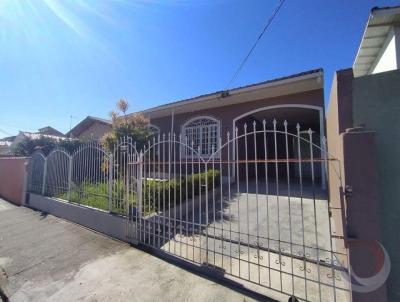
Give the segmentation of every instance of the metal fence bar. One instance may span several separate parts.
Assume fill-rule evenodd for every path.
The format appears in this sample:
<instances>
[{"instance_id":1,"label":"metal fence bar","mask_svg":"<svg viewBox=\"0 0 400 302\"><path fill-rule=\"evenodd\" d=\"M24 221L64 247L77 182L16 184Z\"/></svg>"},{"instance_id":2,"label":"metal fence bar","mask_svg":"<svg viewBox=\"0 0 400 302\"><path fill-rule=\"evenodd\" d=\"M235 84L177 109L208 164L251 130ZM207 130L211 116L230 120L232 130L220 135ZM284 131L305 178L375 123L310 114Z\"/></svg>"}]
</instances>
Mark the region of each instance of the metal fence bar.
<instances>
[{"instance_id":1,"label":"metal fence bar","mask_svg":"<svg viewBox=\"0 0 400 302\"><path fill-rule=\"evenodd\" d=\"M71 193L72 177L72 172L73 162L73 158L71 157L69 158L68 173L68 200L70 203L71 199Z\"/></svg>"},{"instance_id":2,"label":"metal fence bar","mask_svg":"<svg viewBox=\"0 0 400 302\"><path fill-rule=\"evenodd\" d=\"M313 140L312 135L312 131L310 128L308 132L309 136L310 148L311 167L311 171L313 190L313 199L314 219L314 226L316 243L317 249L316 247L317 255L317 263L318 265L320 260L319 257L319 251L318 230L318 224L316 216L316 212L315 183L314 167L313 156L313 148L312 144ZM321 284L320 267L321 266L317 265L318 275L318 285L319 297L319 301L322 301Z\"/></svg>"},{"instance_id":3,"label":"metal fence bar","mask_svg":"<svg viewBox=\"0 0 400 302\"><path fill-rule=\"evenodd\" d=\"M111 153L109 154L108 169L108 211L111 212L112 210L113 194L112 190L113 186L113 154Z\"/></svg>"},{"instance_id":4,"label":"metal fence bar","mask_svg":"<svg viewBox=\"0 0 400 302\"><path fill-rule=\"evenodd\" d=\"M301 210L301 222L302 236L303 250L302 252L304 257L303 258L303 268L304 269L300 268L304 273L304 286L305 290L307 287L307 281L306 274L308 270L307 266L306 255L305 233L304 228L304 216L303 195L303 190L302 169L302 164L301 160L302 156L300 145L300 125L298 124L296 125L297 135L297 155L299 159L298 165L299 173L300 196ZM305 297L307 301L307 290L306 290L305 291Z\"/></svg>"},{"instance_id":5,"label":"metal fence bar","mask_svg":"<svg viewBox=\"0 0 400 302\"><path fill-rule=\"evenodd\" d=\"M275 261L279 265L279 269L280 273L279 272L280 280L280 291L284 290L283 289L282 268L282 266L285 266L285 262L282 259L281 237L280 216L280 206L279 193L280 195L279 187L278 164L277 157L278 159L277 142L277 122L275 118L273 121L274 147L275 163L275 168L276 190L276 195L277 211L277 215L278 215L277 219L278 245L278 251L279 259Z\"/></svg>"},{"instance_id":6,"label":"metal fence bar","mask_svg":"<svg viewBox=\"0 0 400 302\"><path fill-rule=\"evenodd\" d=\"M45 196L46 181L47 175L47 159L46 157L44 164L43 182L42 187L42 195Z\"/></svg>"}]
</instances>

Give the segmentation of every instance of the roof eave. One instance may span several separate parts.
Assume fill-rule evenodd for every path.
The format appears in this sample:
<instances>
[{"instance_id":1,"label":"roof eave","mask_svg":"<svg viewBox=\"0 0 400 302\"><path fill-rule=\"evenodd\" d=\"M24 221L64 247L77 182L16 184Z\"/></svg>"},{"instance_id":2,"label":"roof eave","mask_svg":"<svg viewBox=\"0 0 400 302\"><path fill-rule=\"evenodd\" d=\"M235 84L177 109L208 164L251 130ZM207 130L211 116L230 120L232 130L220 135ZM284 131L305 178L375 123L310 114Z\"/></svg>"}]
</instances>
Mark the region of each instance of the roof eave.
<instances>
[{"instance_id":1,"label":"roof eave","mask_svg":"<svg viewBox=\"0 0 400 302\"><path fill-rule=\"evenodd\" d=\"M368 63L360 62L361 53L364 48L364 42L370 28L383 27L389 27L394 26L399 24L398 22L386 23L370 24L377 18L393 15L400 14L400 6L396 6L394 7L373 8L371 11L360 42L356 55L354 59L353 66L352 66L355 76L362 76L368 74L373 66L374 63L379 54L379 50L376 54L368 55L372 60ZM386 36L390 33L390 27L388 31L385 35ZM375 39L384 37L378 37L378 35ZM366 66L364 68L361 66Z\"/></svg>"},{"instance_id":2,"label":"roof eave","mask_svg":"<svg viewBox=\"0 0 400 302\"><path fill-rule=\"evenodd\" d=\"M256 91L262 89L271 88L284 85L288 85L292 83L304 81L305 80L323 78L324 73L322 69L318 69L317 71L299 76L282 78L282 80L273 81L269 81L258 84L256 84L230 90L229 91L229 96L241 94ZM172 109L184 106L188 106L192 104L195 104L209 100L220 98L223 91L219 91L214 93L177 102L159 106L141 111L141 113L146 114L150 114L161 110L165 110ZM319 88L323 89L323 80L322 80Z\"/></svg>"}]
</instances>

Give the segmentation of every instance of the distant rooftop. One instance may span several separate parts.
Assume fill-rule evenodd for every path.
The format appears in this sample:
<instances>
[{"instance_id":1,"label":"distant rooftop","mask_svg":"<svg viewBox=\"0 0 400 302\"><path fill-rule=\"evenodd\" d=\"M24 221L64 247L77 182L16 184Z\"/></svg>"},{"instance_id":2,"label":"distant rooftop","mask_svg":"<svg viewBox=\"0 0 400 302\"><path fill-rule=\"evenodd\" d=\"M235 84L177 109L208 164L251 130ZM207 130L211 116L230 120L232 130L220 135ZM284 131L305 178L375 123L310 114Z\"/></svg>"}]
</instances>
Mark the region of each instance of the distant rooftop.
<instances>
[{"instance_id":1,"label":"distant rooftop","mask_svg":"<svg viewBox=\"0 0 400 302\"><path fill-rule=\"evenodd\" d=\"M67 137L73 136L74 137L78 137L80 133L89 127L92 123L97 122L107 125L112 125L112 121L110 120L105 119L91 116L88 116L76 125L68 132L66 134Z\"/></svg>"},{"instance_id":2,"label":"distant rooftop","mask_svg":"<svg viewBox=\"0 0 400 302\"><path fill-rule=\"evenodd\" d=\"M48 126L38 129L39 133L44 134L56 136L64 136L64 134L56 129L50 126Z\"/></svg>"}]
</instances>

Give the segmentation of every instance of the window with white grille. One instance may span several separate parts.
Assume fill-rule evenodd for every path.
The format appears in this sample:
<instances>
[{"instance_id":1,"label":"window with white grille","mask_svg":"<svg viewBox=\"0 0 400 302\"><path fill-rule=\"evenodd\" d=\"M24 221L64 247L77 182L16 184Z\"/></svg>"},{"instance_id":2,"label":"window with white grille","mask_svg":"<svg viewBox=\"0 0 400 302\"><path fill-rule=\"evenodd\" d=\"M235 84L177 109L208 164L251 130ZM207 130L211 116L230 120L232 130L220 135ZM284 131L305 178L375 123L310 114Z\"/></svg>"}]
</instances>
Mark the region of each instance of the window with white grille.
<instances>
[{"instance_id":1,"label":"window with white grille","mask_svg":"<svg viewBox=\"0 0 400 302\"><path fill-rule=\"evenodd\" d=\"M194 156L198 156L198 152L202 157L209 157L218 150L218 141L220 130L220 126L219 121L213 118L209 117L198 117L187 122L183 127L183 136L186 138L188 147L185 151L185 156L191 157L194 153ZM219 157L217 153L215 157ZM195 152L192 152L194 148Z\"/></svg>"}]
</instances>

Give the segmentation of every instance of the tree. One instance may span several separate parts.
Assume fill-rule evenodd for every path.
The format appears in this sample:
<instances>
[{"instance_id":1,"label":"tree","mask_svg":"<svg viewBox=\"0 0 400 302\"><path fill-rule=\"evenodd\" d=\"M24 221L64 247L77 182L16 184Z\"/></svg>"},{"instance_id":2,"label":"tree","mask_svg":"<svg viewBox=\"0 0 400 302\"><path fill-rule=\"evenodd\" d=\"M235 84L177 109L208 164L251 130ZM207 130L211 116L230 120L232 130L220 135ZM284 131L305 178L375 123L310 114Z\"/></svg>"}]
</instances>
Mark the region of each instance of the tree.
<instances>
[{"instance_id":1,"label":"tree","mask_svg":"<svg viewBox=\"0 0 400 302\"><path fill-rule=\"evenodd\" d=\"M128 115L127 112L129 106L128 102L122 99L117 102L117 107L118 111L112 111L110 114L112 121L112 130L104 135L101 140L102 145L110 152L112 152L114 148L118 143L118 142L127 137L130 137L136 144L137 150L141 150L146 143L152 136L153 134L149 127L149 120L141 113L136 113Z\"/></svg>"},{"instance_id":2,"label":"tree","mask_svg":"<svg viewBox=\"0 0 400 302\"><path fill-rule=\"evenodd\" d=\"M38 150L42 151L46 156L52 149L56 147L56 141L53 139L46 137L42 136L38 138L37 139L25 138L15 146L12 151L13 155L18 156L29 156L34 152Z\"/></svg>"}]
</instances>

